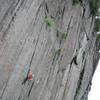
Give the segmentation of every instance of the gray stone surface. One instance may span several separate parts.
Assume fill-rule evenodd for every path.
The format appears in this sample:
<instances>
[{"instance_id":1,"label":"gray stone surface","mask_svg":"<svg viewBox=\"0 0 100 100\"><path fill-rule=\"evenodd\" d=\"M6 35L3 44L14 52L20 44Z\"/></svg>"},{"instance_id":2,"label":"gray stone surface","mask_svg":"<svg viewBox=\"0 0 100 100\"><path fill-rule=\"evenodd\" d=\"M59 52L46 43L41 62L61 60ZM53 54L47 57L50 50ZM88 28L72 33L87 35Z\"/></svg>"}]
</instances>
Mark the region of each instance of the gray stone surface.
<instances>
[{"instance_id":1,"label":"gray stone surface","mask_svg":"<svg viewBox=\"0 0 100 100\"><path fill-rule=\"evenodd\" d=\"M90 90L92 77L96 68L97 63L99 58L99 52L98 52L100 45L100 40L96 41L96 36L93 31L94 23L94 19L90 14L88 3L84 2L83 4L73 5L72 4L71 0L0 0L0 100L88 100L88 93ZM27 74L34 74L33 80L29 80L24 84L22 84L24 79L26 78ZM66 32L67 36L65 40L62 36L63 33L65 36ZM47 22L45 16L48 16ZM52 25L48 25L48 23L53 23ZM85 6L85 12L83 11Z\"/></svg>"}]
</instances>

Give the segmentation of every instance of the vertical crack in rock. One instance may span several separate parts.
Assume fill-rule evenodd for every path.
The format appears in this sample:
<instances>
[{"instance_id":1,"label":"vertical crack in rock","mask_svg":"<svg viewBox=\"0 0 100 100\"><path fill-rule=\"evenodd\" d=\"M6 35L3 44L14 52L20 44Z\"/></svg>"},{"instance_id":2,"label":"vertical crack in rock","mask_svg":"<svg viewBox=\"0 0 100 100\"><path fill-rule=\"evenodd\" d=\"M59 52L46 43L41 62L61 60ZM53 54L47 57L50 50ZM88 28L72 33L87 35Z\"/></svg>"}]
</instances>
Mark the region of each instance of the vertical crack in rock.
<instances>
[{"instance_id":1,"label":"vertical crack in rock","mask_svg":"<svg viewBox=\"0 0 100 100\"><path fill-rule=\"evenodd\" d=\"M77 86L78 86L76 90L74 100L77 100L77 96L79 95L81 88L82 81L84 76L85 67L86 61L85 62L82 72L81 71L80 75Z\"/></svg>"},{"instance_id":2,"label":"vertical crack in rock","mask_svg":"<svg viewBox=\"0 0 100 100\"><path fill-rule=\"evenodd\" d=\"M84 18L86 9L83 5L83 11L82 18Z\"/></svg>"},{"instance_id":3,"label":"vertical crack in rock","mask_svg":"<svg viewBox=\"0 0 100 100\"><path fill-rule=\"evenodd\" d=\"M70 26L73 16L71 16L70 20L69 20L67 29L67 33L69 33Z\"/></svg>"},{"instance_id":4,"label":"vertical crack in rock","mask_svg":"<svg viewBox=\"0 0 100 100\"><path fill-rule=\"evenodd\" d=\"M65 11L65 4L62 11L62 15L61 19L63 19Z\"/></svg>"},{"instance_id":5,"label":"vertical crack in rock","mask_svg":"<svg viewBox=\"0 0 100 100\"><path fill-rule=\"evenodd\" d=\"M34 84L34 80L33 83L32 83L28 93L28 98L30 95Z\"/></svg>"},{"instance_id":6,"label":"vertical crack in rock","mask_svg":"<svg viewBox=\"0 0 100 100\"><path fill-rule=\"evenodd\" d=\"M22 85L25 85L26 81L27 83L28 78L27 78L30 72L30 68L27 73L27 75L24 80L23 79Z\"/></svg>"},{"instance_id":7,"label":"vertical crack in rock","mask_svg":"<svg viewBox=\"0 0 100 100\"><path fill-rule=\"evenodd\" d=\"M3 96L7 86L8 82L10 78L10 77L9 75L5 85L3 90L0 96L0 98L1 100Z\"/></svg>"},{"instance_id":8,"label":"vertical crack in rock","mask_svg":"<svg viewBox=\"0 0 100 100\"><path fill-rule=\"evenodd\" d=\"M41 8L44 4L45 0L43 0L39 6L35 16L35 20L34 25L35 27L38 16L39 13Z\"/></svg>"},{"instance_id":9,"label":"vertical crack in rock","mask_svg":"<svg viewBox=\"0 0 100 100\"><path fill-rule=\"evenodd\" d=\"M48 12L49 14L49 10L46 0L45 3L45 7L46 11L45 14L46 16Z\"/></svg>"},{"instance_id":10,"label":"vertical crack in rock","mask_svg":"<svg viewBox=\"0 0 100 100\"><path fill-rule=\"evenodd\" d=\"M16 13L19 11L20 8L20 9L24 1L24 0L18 0L18 2L16 4L14 4L14 2L13 1L9 8L8 9L4 15L2 20L1 20L0 24L2 26L3 29L3 26L2 25L4 24L2 24L4 20L5 21L8 16L12 17L10 19L8 25L6 26L6 29L4 31L1 28L0 31L3 31L3 34L2 34L1 41L3 41L7 33L7 32L9 29L13 21L14 21L14 18L16 17ZM11 13L12 15L10 15ZM15 6L14 5L15 5Z\"/></svg>"},{"instance_id":11,"label":"vertical crack in rock","mask_svg":"<svg viewBox=\"0 0 100 100\"><path fill-rule=\"evenodd\" d=\"M38 36L35 46L35 48L32 54L31 59L29 65L29 67L26 78L24 80L22 83L22 85L26 83L27 79L28 74L29 75L31 68L32 63L36 50L39 40L40 34L39 32ZM43 25L40 30L40 32L41 32Z\"/></svg>"}]
</instances>

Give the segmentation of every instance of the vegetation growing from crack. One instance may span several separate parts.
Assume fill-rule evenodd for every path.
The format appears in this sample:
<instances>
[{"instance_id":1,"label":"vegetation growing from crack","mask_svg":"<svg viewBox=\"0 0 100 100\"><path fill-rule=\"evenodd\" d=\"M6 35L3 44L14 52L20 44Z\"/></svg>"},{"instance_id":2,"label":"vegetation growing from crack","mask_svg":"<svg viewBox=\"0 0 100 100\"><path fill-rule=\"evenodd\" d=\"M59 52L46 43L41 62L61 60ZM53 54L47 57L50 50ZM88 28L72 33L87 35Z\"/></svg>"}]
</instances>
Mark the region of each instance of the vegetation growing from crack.
<instances>
[{"instance_id":1,"label":"vegetation growing from crack","mask_svg":"<svg viewBox=\"0 0 100 100\"><path fill-rule=\"evenodd\" d=\"M65 39L65 41L67 37L67 33L59 30L57 28L57 35L61 35L62 39Z\"/></svg>"},{"instance_id":2,"label":"vegetation growing from crack","mask_svg":"<svg viewBox=\"0 0 100 100\"><path fill-rule=\"evenodd\" d=\"M81 88L77 88L76 93L77 96L80 94Z\"/></svg>"},{"instance_id":3,"label":"vegetation growing from crack","mask_svg":"<svg viewBox=\"0 0 100 100\"><path fill-rule=\"evenodd\" d=\"M47 16L45 16L45 20L46 24L50 27L54 25L54 22L50 20L51 19Z\"/></svg>"},{"instance_id":4,"label":"vegetation growing from crack","mask_svg":"<svg viewBox=\"0 0 100 100\"><path fill-rule=\"evenodd\" d=\"M100 30L100 19L95 19L95 29L94 27L95 32L99 32Z\"/></svg>"},{"instance_id":5,"label":"vegetation growing from crack","mask_svg":"<svg viewBox=\"0 0 100 100\"><path fill-rule=\"evenodd\" d=\"M47 26L52 27L54 24L55 23L51 20L50 20L49 16L45 16L45 21L47 25ZM67 34L67 33L62 31L58 29L55 30L57 30L57 34L61 36L61 38L66 40Z\"/></svg>"},{"instance_id":6,"label":"vegetation growing from crack","mask_svg":"<svg viewBox=\"0 0 100 100\"><path fill-rule=\"evenodd\" d=\"M65 51L61 48L60 48L56 50L55 53L55 54L59 56L61 53L61 52Z\"/></svg>"},{"instance_id":7,"label":"vegetation growing from crack","mask_svg":"<svg viewBox=\"0 0 100 100\"><path fill-rule=\"evenodd\" d=\"M90 13L95 16L96 16L96 15L98 12L98 10L100 6L100 0L88 0L90 8Z\"/></svg>"}]
</instances>

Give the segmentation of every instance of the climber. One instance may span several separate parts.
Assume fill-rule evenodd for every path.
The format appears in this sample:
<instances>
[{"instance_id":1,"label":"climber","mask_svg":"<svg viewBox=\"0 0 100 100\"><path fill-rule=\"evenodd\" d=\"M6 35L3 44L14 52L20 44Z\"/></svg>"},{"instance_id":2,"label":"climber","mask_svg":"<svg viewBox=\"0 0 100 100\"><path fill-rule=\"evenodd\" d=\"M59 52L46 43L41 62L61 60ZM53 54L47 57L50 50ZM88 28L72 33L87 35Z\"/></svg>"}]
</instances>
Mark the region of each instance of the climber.
<instances>
[{"instance_id":1,"label":"climber","mask_svg":"<svg viewBox=\"0 0 100 100\"><path fill-rule=\"evenodd\" d=\"M33 76L34 75L31 74L27 75L27 76L22 83L22 85L26 83L28 80L32 80L33 78Z\"/></svg>"}]
</instances>

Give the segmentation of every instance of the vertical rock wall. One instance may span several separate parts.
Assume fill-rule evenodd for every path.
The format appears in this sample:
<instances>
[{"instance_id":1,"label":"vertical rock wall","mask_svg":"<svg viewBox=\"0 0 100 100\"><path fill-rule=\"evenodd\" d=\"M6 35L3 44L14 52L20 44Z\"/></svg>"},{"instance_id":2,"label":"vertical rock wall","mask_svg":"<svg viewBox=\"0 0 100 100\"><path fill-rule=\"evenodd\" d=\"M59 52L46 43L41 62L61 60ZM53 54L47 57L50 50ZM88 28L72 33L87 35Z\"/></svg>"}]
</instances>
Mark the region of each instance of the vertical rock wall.
<instances>
[{"instance_id":1,"label":"vertical rock wall","mask_svg":"<svg viewBox=\"0 0 100 100\"><path fill-rule=\"evenodd\" d=\"M85 1L81 4L72 5L72 0L0 0L0 100L87 100L89 91L91 86L91 80L97 64L99 57L98 52L100 45L98 41L96 43L96 37L93 31L94 23L94 18L90 14L89 4ZM24 85L23 82L24 80L28 74L34 75L33 80L27 80Z\"/></svg>"}]
</instances>

